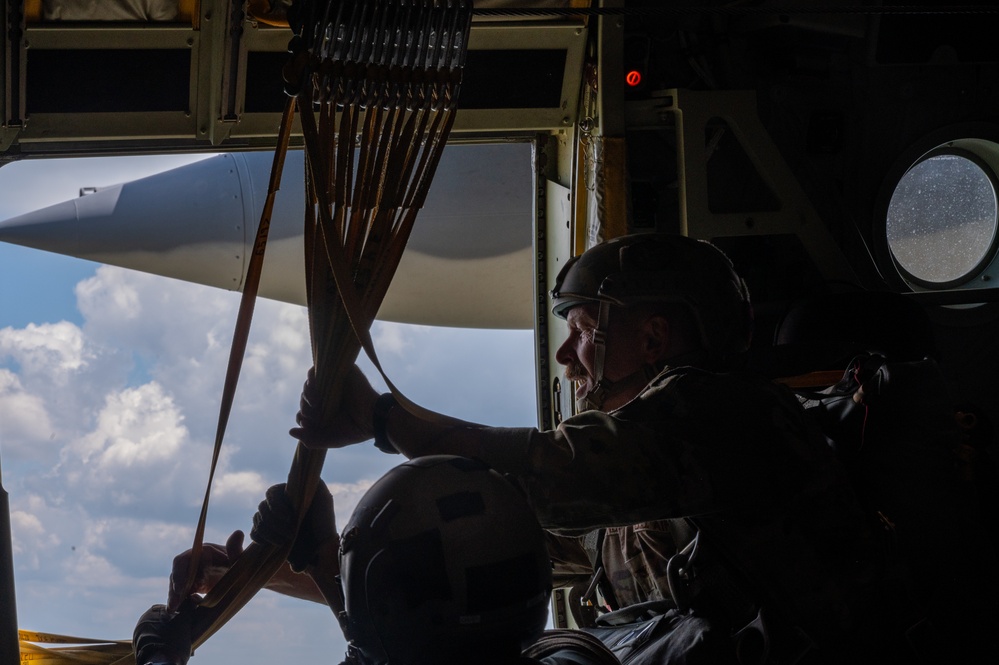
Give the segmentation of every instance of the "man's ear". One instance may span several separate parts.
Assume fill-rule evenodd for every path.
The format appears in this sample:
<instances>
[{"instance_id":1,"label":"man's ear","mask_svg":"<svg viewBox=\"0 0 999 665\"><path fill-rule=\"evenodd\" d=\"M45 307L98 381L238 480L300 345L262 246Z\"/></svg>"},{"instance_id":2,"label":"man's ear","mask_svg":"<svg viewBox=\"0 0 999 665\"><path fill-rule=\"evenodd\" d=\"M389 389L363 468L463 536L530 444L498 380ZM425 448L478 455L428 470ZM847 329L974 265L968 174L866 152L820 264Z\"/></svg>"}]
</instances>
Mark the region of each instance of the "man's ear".
<instances>
[{"instance_id":1,"label":"man's ear","mask_svg":"<svg viewBox=\"0 0 999 665\"><path fill-rule=\"evenodd\" d=\"M646 318L642 328L642 347L643 357L646 363L654 365L659 361L667 357L669 347L671 328L668 320L664 316L656 314Z\"/></svg>"}]
</instances>

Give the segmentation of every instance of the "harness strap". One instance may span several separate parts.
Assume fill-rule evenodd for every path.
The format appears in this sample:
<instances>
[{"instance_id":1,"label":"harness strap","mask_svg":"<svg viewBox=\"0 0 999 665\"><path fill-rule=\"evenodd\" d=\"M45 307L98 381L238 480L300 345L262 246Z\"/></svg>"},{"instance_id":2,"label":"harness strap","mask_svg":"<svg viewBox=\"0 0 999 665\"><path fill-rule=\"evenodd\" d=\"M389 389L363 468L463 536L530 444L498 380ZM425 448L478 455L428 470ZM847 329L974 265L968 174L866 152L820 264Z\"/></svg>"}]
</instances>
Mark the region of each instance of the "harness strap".
<instances>
[{"instance_id":1,"label":"harness strap","mask_svg":"<svg viewBox=\"0 0 999 665\"><path fill-rule=\"evenodd\" d=\"M579 410L594 409L600 409L611 390L614 384L604 377L604 368L606 352L606 338L610 314L610 304L604 301L600 301L598 311L598 322L597 327L593 334L594 353L593 370L594 386L582 399L578 406Z\"/></svg>"},{"instance_id":2,"label":"harness strap","mask_svg":"<svg viewBox=\"0 0 999 665\"><path fill-rule=\"evenodd\" d=\"M594 573L584 594L579 600L583 603L592 606L598 588L611 612L620 608L611 582L603 565L602 556L602 549L606 534L606 529L598 528L587 533L583 539L583 546L591 563Z\"/></svg>"}]
</instances>

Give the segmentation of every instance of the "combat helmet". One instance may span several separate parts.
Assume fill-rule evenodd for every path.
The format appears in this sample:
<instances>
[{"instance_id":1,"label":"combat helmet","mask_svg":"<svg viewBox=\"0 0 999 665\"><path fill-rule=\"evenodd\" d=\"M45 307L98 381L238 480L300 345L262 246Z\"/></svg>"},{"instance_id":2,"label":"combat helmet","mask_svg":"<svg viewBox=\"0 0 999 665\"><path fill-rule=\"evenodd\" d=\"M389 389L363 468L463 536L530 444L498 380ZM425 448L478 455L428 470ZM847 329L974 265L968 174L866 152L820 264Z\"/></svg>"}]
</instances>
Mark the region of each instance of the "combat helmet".
<instances>
[{"instance_id":1,"label":"combat helmet","mask_svg":"<svg viewBox=\"0 0 999 665\"><path fill-rule=\"evenodd\" d=\"M412 460L390 470L364 494L345 528L341 548L341 572L349 647L355 660L367 664L416 665L464 661L485 649L491 657L498 651L507 652L514 659L544 631L553 575L542 531L526 500L511 483L481 462L454 456L429 456Z\"/></svg>"},{"instance_id":2,"label":"combat helmet","mask_svg":"<svg viewBox=\"0 0 999 665\"><path fill-rule=\"evenodd\" d=\"M748 289L726 255L710 243L678 235L648 233L622 236L596 246L567 262L558 275L552 293L552 312L563 319L572 307L588 302L625 306L646 302L678 303L687 306L695 318L706 349L714 352L737 353L748 349L751 337L752 318Z\"/></svg>"}]
</instances>

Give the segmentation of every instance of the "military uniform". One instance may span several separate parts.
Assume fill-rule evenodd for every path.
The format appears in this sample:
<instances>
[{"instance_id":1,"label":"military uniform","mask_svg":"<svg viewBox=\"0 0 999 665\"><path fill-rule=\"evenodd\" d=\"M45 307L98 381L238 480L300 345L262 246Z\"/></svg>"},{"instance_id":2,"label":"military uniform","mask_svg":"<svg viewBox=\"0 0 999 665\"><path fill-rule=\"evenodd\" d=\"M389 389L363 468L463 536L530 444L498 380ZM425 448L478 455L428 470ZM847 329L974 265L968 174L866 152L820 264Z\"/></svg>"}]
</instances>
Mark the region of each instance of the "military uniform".
<instances>
[{"instance_id":1,"label":"military uniform","mask_svg":"<svg viewBox=\"0 0 999 665\"><path fill-rule=\"evenodd\" d=\"M673 520L654 520L633 525L605 528L600 546L600 560L606 575L606 583L601 586L601 590L611 589L612 598L608 599L614 608L627 606L650 601L671 600L667 571L667 564L670 558L679 551L671 528ZM548 546L555 568L555 587L563 587L589 583L594 575L593 562L596 553L585 536L572 536L549 532Z\"/></svg>"},{"instance_id":2,"label":"military uniform","mask_svg":"<svg viewBox=\"0 0 999 665\"><path fill-rule=\"evenodd\" d=\"M852 630L850 590L863 581L872 555L862 514L843 470L806 420L798 402L781 387L760 379L683 367L663 370L635 400L612 412L589 411L573 416L551 432L506 430L502 442L483 443L483 456L499 470L512 474L525 491L543 526L557 534L550 544L558 583L583 579L593 573L581 534L598 527L608 527L602 549L603 563L620 606L670 597L665 568L669 557L687 544L692 524L703 534L712 558L724 565L753 597L821 643L834 643ZM716 607L707 609L738 622L737 611ZM714 600L720 607L727 603L724 593Z\"/></svg>"}]
</instances>

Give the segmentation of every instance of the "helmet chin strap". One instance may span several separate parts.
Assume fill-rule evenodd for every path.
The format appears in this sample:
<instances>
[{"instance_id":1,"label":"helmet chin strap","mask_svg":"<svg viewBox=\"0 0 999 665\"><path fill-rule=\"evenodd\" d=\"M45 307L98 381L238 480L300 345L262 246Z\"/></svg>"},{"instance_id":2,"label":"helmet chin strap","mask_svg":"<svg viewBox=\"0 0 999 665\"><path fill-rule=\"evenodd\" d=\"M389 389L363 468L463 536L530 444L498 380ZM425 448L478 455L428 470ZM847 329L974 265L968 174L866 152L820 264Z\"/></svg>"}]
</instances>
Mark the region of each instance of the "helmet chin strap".
<instances>
[{"instance_id":1,"label":"helmet chin strap","mask_svg":"<svg viewBox=\"0 0 999 665\"><path fill-rule=\"evenodd\" d=\"M612 381L602 376L593 388L577 401L577 412L589 410L601 410L607 399L630 388L639 392L653 379L657 376L660 370L653 365L647 364L617 381Z\"/></svg>"},{"instance_id":2,"label":"helmet chin strap","mask_svg":"<svg viewBox=\"0 0 999 665\"><path fill-rule=\"evenodd\" d=\"M594 333L594 359L593 370L594 386L582 397L576 400L577 412L589 410L602 410L607 399L626 390L635 390L639 392L661 372L663 368L669 365L691 364L699 365L704 355L701 348L683 351L655 364L646 364L618 380L612 381L604 376L604 368L606 352L606 338L611 305L601 300L598 312L598 325Z\"/></svg>"},{"instance_id":3,"label":"helmet chin strap","mask_svg":"<svg viewBox=\"0 0 999 665\"><path fill-rule=\"evenodd\" d=\"M598 323L593 335L594 351L593 373L594 377L594 386L582 399L577 401L577 410L600 410L613 384L603 376L606 351L606 337L610 312L610 304L602 300L598 307Z\"/></svg>"},{"instance_id":4,"label":"helmet chin strap","mask_svg":"<svg viewBox=\"0 0 999 665\"><path fill-rule=\"evenodd\" d=\"M605 301L601 301L598 310L598 323L597 328L594 332L594 357L593 370L594 386L583 397L579 398L576 402L578 412L589 410L602 410L607 399L627 389L635 389L640 390L646 385L661 371L653 365L649 364L644 365L630 374L613 382L604 376L604 368L606 352L606 336L608 327L611 305Z\"/></svg>"}]
</instances>

